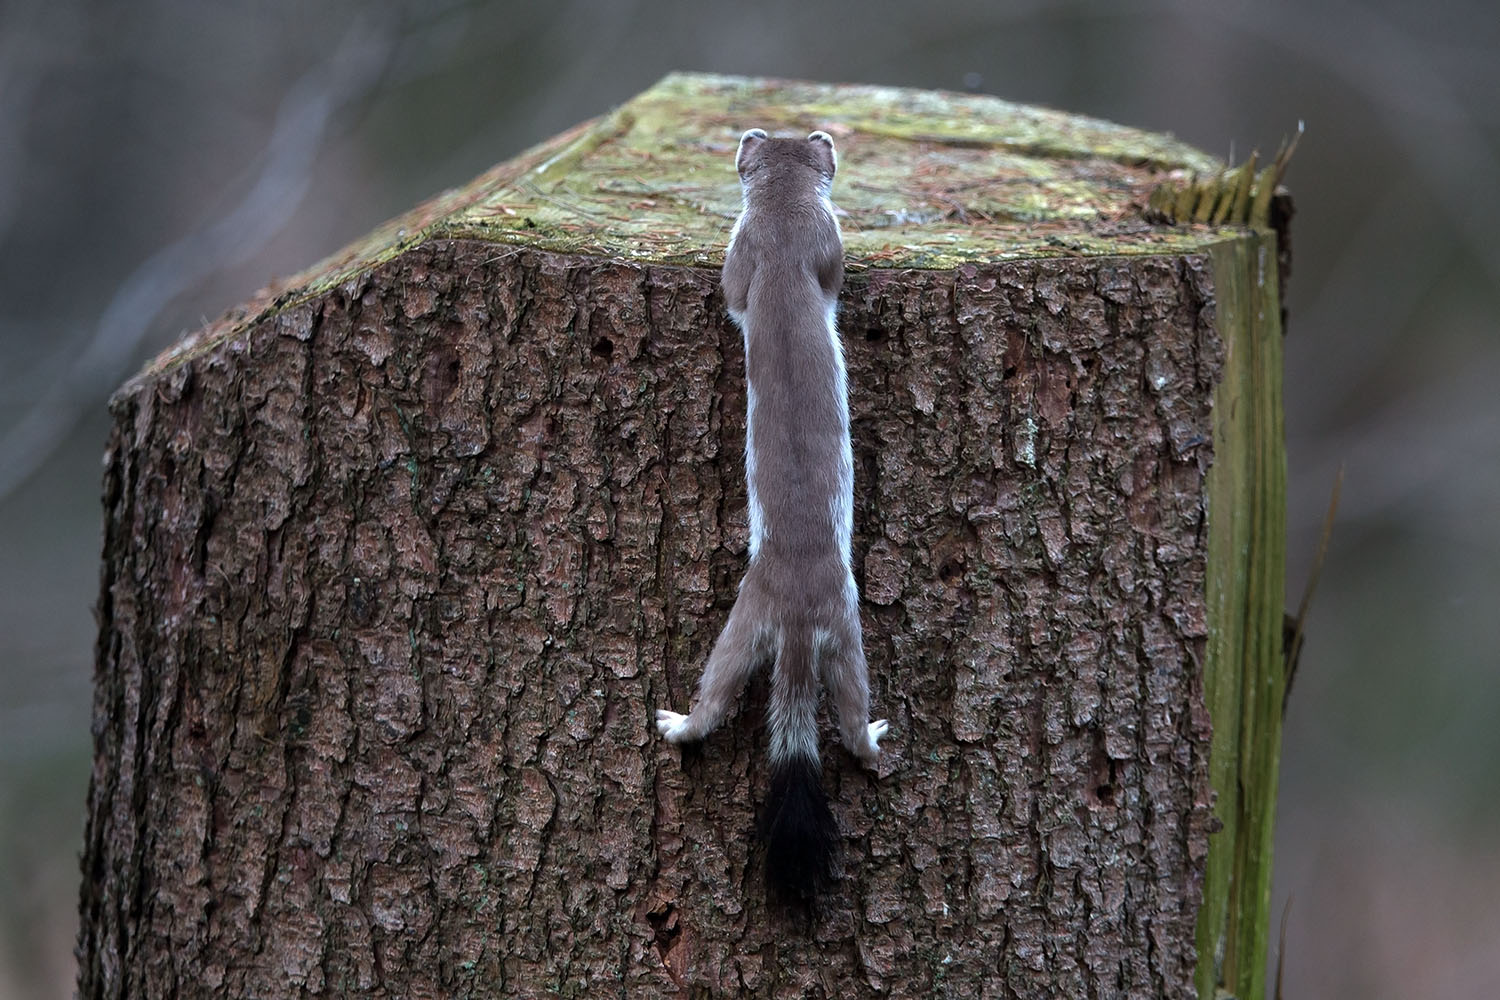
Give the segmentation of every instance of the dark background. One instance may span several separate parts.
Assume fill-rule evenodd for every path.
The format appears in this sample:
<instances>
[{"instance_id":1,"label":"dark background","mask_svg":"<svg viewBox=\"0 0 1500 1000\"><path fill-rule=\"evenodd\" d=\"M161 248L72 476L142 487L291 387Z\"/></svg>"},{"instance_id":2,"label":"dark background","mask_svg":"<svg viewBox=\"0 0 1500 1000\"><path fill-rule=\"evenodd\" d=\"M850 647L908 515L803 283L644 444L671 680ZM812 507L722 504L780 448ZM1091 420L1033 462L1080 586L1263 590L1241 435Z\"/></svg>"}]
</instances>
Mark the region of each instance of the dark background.
<instances>
[{"instance_id":1,"label":"dark background","mask_svg":"<svg viewBox=\"0 0 1500 1000\"><path fill-rule=\"evenodd\" d=\"M635 94L674 69L982 91L1176 134L1223 158L1270 151L1304 119L1308 129L1286 178L1297 199L1286 382L1290 467L1289 604L1301 595L1336 469L1347 467L1343 499L1287 721L1277 851L1276 910L1290 898L1286 998L1492 997L1500 980L1500 656L1500 307L1500 21L1488 0L1425 3L1267 2L738 2L361 3L23 0L0 3L0 997L70 997L79 854L90 749L89 706L100 522L98 494L107 394L153 353L278 275L289 275L419 201Z\"/></svg>"}]
</instances>

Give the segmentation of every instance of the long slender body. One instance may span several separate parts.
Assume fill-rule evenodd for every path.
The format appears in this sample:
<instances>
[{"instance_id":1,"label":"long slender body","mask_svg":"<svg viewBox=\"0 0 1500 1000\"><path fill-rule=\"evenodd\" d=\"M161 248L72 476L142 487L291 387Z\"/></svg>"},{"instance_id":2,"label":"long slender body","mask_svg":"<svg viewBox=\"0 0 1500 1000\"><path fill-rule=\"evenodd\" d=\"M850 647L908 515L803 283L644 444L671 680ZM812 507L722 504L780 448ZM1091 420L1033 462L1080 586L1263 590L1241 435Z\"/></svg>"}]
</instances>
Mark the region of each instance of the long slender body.
<instances>
[{"instance_id":1,"label":"long slender body","mask_svg":"<svg viewBox=\"0 0 1500 1000\"><path fill-rule=\"evenodd\" d=\"M843 351L835 325L836 298L843 282L843 247L829 195L837 163L831 137L818 131L804 139L772 139L756 128L743 134L736 158L745 204L730 239L721 281L730 312L744 333L747 382L746 466L750 512L750 562L728 620L709 658L690 714L657 711L662 736L677 743L701 739L719 725L757 664L775 659L769 716L773 779L762 825L767 842L767 874L773 885L807 896L828 878L837 834L821 785L816 718L820 678L836 706L842 742L862 762L873 767L887 722L868 722L869 692L851 557L853 469Z\"/></svg>"}]
</instances>

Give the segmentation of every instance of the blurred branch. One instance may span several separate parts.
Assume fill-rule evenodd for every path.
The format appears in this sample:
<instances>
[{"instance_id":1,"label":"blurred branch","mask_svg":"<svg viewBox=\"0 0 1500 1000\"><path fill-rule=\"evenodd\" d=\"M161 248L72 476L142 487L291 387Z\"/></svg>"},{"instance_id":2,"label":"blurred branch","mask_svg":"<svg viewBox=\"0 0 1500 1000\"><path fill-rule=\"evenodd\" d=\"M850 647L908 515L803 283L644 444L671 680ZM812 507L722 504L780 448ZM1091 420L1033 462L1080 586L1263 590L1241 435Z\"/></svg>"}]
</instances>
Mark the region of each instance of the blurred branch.
<instances>
[{"instance_id":1,"label":"blurred branch","mask_svg":"<svg viewBox=\"0 0 1500 1000\"><path fill-rule=\"evenodd\" d=\"M19 138L24 135L34 96L39 87L46 62L37 58L39 49L46 49L29 25L41 4L33 2L7 12L0 24L0 135L7 139L0 143L0 238L7 231L13 218L18 195L19 179L24 166L24 143Z\"/></svg>"},{"instance_id":2,"label":"blurred branch","mask_svg":"<svg viewBox=\"0 0 1500 1000\"><path fill-rule=\"evenodd\" d=\"M1492 350L1466 357L1464 372L1419 391L1413 390L1384 401L1379 408L1343 430L1325 432L1304 450L1299 463L1309 479L1329 475L1346 463L1351 471L1351 496L1340 500L1340 522L1350 525L1393 517L1414 532L1448 538L1467 547L1493 546L1497 537L1491 529L1496 496L1500 494L1500 413L1494 406L1494 371L1500 370L1500 352Z\"/></svg>"},{"instance_id":3,"label":"blurred branch","mask_svg":"<svg viewBox=\"0 0 1500 1000\"><path fill-rule=\"evenodd\" d=\"M387 23L364 19L355 22L331 56L294 83L281 102L259 177L230 213L153 254L122 282L96 324L92 338L60 377L49 385L0 439L0 499L26 481L75 427L86 406L116 382L132 360L160 312L173 300L214 274L251 258L286 224L309 189L316 160L335 112L366 94L380 79L393 45L394 29Z\"/></svg>"}]
</instances>

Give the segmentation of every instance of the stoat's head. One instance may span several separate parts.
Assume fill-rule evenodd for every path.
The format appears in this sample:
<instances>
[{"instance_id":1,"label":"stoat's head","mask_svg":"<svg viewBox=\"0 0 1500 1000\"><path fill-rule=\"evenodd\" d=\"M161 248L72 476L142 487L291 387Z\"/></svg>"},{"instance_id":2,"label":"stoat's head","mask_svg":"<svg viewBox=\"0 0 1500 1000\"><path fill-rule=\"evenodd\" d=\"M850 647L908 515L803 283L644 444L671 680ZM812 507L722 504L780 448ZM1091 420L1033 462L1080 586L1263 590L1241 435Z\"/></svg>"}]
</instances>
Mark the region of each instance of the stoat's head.
<instances>
[{"instance_id":1,"label":"stoat's head","mask_svg":"<svg viewBox=\"0 0 1500 1000\"><path fill-rule=\"evenodd\" d=\"M816 131L804 138L770 138L765 131L757 128L746 131L741 137L736 158L736 167L745 193L777 191L788 197L809 194L826 197L830 193L837 161L833 140L826 132Z\"/></svg>"}]
</instances>

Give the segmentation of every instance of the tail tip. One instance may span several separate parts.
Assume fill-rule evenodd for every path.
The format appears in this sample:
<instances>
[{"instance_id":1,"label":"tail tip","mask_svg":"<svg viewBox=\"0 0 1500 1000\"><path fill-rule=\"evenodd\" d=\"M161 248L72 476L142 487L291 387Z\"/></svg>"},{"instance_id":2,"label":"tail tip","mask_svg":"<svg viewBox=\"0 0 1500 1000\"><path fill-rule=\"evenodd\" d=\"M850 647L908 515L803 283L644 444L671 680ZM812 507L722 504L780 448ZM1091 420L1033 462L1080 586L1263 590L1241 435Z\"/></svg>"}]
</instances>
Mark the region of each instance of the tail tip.
<instances>
[{"instance_id":1,"label":"tail tip","mask_svg":"<svg viewBox=\"0 0 1500 1000\"><path fill-rule=\"evenodd\" d=\"M833 861L838 840L838 831L821 784L821 770L818 761L798 758L774 766L762 827L762 836L766 844L766 876L769 889L785 898L809 901L830 886L834 879Z\"/></svg>"}]
</instances>

